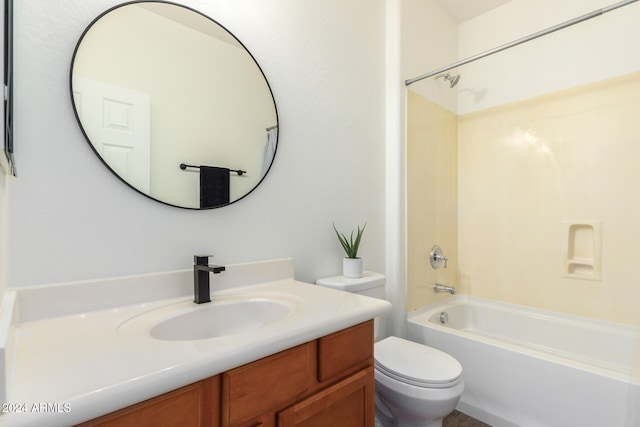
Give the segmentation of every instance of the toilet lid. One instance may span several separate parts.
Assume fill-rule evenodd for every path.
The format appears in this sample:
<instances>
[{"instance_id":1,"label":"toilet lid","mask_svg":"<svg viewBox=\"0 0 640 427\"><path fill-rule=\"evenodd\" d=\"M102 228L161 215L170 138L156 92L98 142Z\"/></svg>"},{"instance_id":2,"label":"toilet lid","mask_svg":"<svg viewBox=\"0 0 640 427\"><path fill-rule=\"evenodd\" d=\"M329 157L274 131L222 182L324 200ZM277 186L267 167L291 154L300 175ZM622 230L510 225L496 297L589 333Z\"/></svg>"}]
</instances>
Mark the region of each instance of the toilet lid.
<instances>
[{"instance_id":1,"label":"toilet lid","mask_svg":"<svg viewBox=\"0 0 640 427\"><path fill-rule=\"evenodd\" d=\"M389 337L375 344L374 356L376 368L385 374L399 381L425 388L445 388L454 386L460 382L462 375L462 367L458 361L451 356L437 349L396 337Z\"/></svg>"}]
</instances>

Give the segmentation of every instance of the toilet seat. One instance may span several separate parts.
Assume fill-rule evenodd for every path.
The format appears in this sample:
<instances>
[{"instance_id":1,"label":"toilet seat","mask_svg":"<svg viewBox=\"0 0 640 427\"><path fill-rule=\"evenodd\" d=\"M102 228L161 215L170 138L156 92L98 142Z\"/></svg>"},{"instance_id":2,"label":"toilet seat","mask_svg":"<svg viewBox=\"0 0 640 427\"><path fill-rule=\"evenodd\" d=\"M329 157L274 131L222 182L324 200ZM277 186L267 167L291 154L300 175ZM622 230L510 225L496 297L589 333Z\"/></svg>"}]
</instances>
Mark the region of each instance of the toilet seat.
<instances>
[{"instance_id":1,"label":"toilet seat","mask_svg":"<svg viewBox=\"0 0 640 427\"><path fill-rule=\"evenodd\" d=\"M462 379L462 367L458 361L451 356L441 351L431 347L396 337L389 337L375 344L374 352L375 366L380 372L398 381L424 388L448 388L457 385Z\"/></svg>"}]
</instances>

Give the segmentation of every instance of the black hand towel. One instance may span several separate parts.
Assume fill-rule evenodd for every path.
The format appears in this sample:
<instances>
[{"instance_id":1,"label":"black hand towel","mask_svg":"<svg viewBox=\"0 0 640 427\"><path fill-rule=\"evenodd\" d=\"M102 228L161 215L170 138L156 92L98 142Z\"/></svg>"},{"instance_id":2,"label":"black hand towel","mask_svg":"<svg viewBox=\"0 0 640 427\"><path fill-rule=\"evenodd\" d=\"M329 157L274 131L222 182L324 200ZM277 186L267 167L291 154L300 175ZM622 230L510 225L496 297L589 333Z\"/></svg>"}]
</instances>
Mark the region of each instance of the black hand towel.
<instances>
[{"instance_id":1,"label":"black hand towel","mask_svg":"<svg viewBox=\"0 0 640 427\"><path fill-rule=\"evenodd\" d=\"M226 168L206 166L200 166L200 208L208 208L220 206L228 204L230 199L229 195L230 175L230 170Z\"/></svg>"}]
</instances>

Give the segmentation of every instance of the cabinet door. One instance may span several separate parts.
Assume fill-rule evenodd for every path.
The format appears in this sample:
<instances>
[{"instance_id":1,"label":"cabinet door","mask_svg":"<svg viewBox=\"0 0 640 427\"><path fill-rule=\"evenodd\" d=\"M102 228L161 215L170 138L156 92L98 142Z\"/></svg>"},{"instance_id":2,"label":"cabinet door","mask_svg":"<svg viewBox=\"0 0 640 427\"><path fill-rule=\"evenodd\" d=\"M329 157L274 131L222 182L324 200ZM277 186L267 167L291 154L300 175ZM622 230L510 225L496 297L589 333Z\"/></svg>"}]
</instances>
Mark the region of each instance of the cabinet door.
<instances>
[{"instance_id":1,"label":"cabinet door","mask_svg":"<svg viewBox=\"0 0 640 427\"><path fill-rule=\"evenodd\" d=\"M283 411L278 414L278 427L324 427L329 426L352 427L369 427L374 426L374 370L372 366L319 392Z\"/></svg>"},{"instance_id":2,"label":"cabinet door","mask_svg":"<svg viewBox=\"0 0 640 427\"><path fill-rule=\"evenodd\" d=\"M333 381L362 369L369 365L373 364L373 320L366 322L318 339L318 379L320 382Z\"/></svg>"},{"instance_id":3,"label":"cabinet door","mask_svg":"<svg viewBox=\"0 0 640 427\"><path fill-rule=\"evenodd\" d=\"M304 344L232 370L222 374L222 402L221 409L222 417L221 421L223 427L242 425L247 421L270 411L272 419L277 405L284 405L301 395L313 385L316 369L316 346L314 342Z\"/></svg>"}]
</instances>

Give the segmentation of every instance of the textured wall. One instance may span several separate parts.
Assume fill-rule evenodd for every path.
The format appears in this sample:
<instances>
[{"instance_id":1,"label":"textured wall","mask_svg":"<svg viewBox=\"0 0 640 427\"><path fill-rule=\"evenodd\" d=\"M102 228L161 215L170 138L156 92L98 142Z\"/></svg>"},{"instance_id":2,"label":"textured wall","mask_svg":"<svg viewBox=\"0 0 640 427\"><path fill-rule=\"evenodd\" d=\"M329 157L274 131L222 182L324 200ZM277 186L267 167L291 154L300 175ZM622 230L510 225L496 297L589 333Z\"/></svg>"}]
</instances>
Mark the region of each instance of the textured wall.
<instances>
[{"instance_id":1,"label":"textured wall","mask_svg":"<svg viewBox=\"0 0 640 427\"><path fill-rule=\"evenodd\" d=\"M119 2L114 1L24 0L15 3L16 61L16 150L21 176L11 189L9 203L10 287L188 268L195 253L214 253L219 264L291 256L295 258L297 278L310 281L340 273L342 253L331 226L332 222L345 229L369 222L362 246L365 268L385 272L385 3L381 1L316 1L304 0L230 1L182 1L221 22L247 46L263 69L274 92L280 120L280 144L272 170L258 190L230 207L209 211L190 211L167 207L140 196L114 178L102 165L84 140L73 116L68 87L68 73L73 49L85 26L103 10Z\"/></svg>"}]
</instances>

